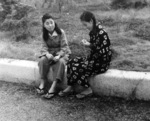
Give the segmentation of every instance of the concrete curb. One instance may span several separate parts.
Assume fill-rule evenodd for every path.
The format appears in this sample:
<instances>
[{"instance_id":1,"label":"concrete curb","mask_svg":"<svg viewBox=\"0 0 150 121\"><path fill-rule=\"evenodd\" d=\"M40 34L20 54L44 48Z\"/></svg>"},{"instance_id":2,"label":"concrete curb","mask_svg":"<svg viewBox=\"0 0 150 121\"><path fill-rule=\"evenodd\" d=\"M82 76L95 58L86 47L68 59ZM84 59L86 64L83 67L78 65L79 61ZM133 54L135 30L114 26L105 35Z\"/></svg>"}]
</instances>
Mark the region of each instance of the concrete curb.
<instances>
[{"instance_id":1,"label":"concrete curb","mask_svg":"<svg viewBox=\"0 0 150 121\"><path fill-rule=\"evenodd\" d=\"M105 74L98 75L90 79L90 82L91 86L96 94L100 95L113 96L127 98L131 99L130 98L134 99L134 98L142 100L150 100L150 72L143 72L125 71L113 69L109 69ZM29 85L33 84L38 82L39 76L38 67L37 62L31 61L20 60L10 59L0 59L0 80L2 80L10 82L25 83Z\"/></svg>"}]
</instances>

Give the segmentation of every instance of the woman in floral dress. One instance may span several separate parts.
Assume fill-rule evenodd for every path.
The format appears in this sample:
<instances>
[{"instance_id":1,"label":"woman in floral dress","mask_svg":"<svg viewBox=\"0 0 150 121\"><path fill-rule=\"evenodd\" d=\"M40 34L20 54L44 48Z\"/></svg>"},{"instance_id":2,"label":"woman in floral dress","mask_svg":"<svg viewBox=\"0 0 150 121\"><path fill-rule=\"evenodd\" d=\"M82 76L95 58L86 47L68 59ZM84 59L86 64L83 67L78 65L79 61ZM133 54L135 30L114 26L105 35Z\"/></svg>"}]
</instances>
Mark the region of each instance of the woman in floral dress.
<instances>
[{"instance_id":1,"label":"woman in floral dress","mask_svg":"<svg viewBox=\"0 0 150 121\"><path fill-rule=\"evenodd\" d=\"M70 59L67 65L67 71L68 87L64 90L59 93L60 96L64 96L69 94L73 89L73 85L77 83L82 86L86 87L86 89L82 92L76 95L77 98L83 98L88 95L91 94L92 94L92 90L90 87L88 80L89 77L106 72L108 69L111 61L111 57L112 53L110 47L111 44L107 33L105 31L100 24L101 23L96 23L96 20L94 14L90 12L86 11L85 11L81 14L80 18L81 22L90 32L89 33L90 39L89 43L86 39L82 40L83 45L91 47L90 48L90 54L86 57L77 57L73 59Z\"/></svg>"}]
</instances>

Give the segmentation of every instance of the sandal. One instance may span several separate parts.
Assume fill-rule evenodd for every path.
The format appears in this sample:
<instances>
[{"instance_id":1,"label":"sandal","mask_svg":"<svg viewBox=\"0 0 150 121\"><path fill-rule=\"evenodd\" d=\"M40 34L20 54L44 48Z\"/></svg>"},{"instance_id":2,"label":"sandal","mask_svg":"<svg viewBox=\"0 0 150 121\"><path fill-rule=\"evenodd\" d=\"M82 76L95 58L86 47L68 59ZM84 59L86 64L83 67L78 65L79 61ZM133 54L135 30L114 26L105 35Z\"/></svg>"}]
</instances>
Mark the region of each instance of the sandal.
<instances>
[{"instance_id":1,"label":"sandal","mask_svg":"<svg viewBox=\"0 0 150 121\"><path fill-rule=\"evenodd\" d=\"M81 93L79 94L78 95L77 93L76 98L81 99L92 96L94 94L92 93L87 94Z\"/></svg>"},{"instance_id":2,"label":"sandal","mask_svg":"<svg viewBox=\"0 0 150 121\"><path fill-rule=\"evenodd\" d=\"M61 91L57 94L62 97L68 96L73 94L74 92L72 89L71 91L63 92L65 91Z\"/></svg>"},{"instance_id":3,"label":"sandal","mask_svg":"<svg viewBox=\"0 0 150 121\"><path fill-rule=\"evenodd\" d=\"M44 88L42 89L41 89L38 87L37 86L36 90L38 94L43 95L45 92Z\"/></svg>"},{"instance_id":4,"label":"sandal","mask_svg":"<svg viewBox=\"0 0 150 121\"><path fill-rule=\"evenodd\" d=\"M53 98L56 94L56 92L54 92L48 93L50 92L46 93L47 94L43 95L43 98L48 99L49 99Z\"/></svg>"}]
</instances>

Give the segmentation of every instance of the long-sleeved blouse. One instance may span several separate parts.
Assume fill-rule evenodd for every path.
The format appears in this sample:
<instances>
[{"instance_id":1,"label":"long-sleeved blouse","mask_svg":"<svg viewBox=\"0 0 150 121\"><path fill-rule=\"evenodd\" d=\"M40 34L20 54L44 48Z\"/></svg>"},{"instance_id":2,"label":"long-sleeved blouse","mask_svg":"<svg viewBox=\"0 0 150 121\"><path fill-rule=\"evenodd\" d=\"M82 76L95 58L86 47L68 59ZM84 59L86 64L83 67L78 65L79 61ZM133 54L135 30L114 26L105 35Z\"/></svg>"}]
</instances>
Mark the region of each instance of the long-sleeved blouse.
<instances>
[{"instance_id":1,"label":"long-sleeved blouse","mask_svg":"<svg viewBox=\"0 0 150 121\"><path fill-rule=\"evenodd\" d=\"M53 56L60 55L62 57L66 55L67 54L71 54L70 47L69 49L68 42L66 36L66 35L63 29L61 29L62 34L60 36L55 30L51 36L49 33L49 39L47 41L43 41L42 46L40 58L41 57L45 55L47 54L45 53L49 53L53 55Z\"/></svg>"}]
</instances>

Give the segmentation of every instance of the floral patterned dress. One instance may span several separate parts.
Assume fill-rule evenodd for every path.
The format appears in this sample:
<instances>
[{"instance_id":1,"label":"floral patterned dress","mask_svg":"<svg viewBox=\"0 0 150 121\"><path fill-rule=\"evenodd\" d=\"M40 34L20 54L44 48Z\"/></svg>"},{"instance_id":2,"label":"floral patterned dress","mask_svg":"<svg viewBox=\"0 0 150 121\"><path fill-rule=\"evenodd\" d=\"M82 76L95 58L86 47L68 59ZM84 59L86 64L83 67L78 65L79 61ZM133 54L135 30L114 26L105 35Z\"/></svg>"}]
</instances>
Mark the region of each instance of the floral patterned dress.
<instances>
[{"instance_id":1,"label":"floral patterned dress","mask_svg":"<svg viewBox=\"0 0 150 121\"><path fill-rule=\"evenodd\" d=\"M100 24L99 22L96 27L95 31L91 31L89 34L90 38L90 44L91 42L90 49L90 54L86 57L78 57L71 59L68 61L67 72L68 85L73 85L76 83L77 83L82 86L89 87L88 78L89 77L106 72L108 69L110 64L112 52L111 53L110 44L111 46L110 40L107 34Z\"/></svg>"}]
</instances>

